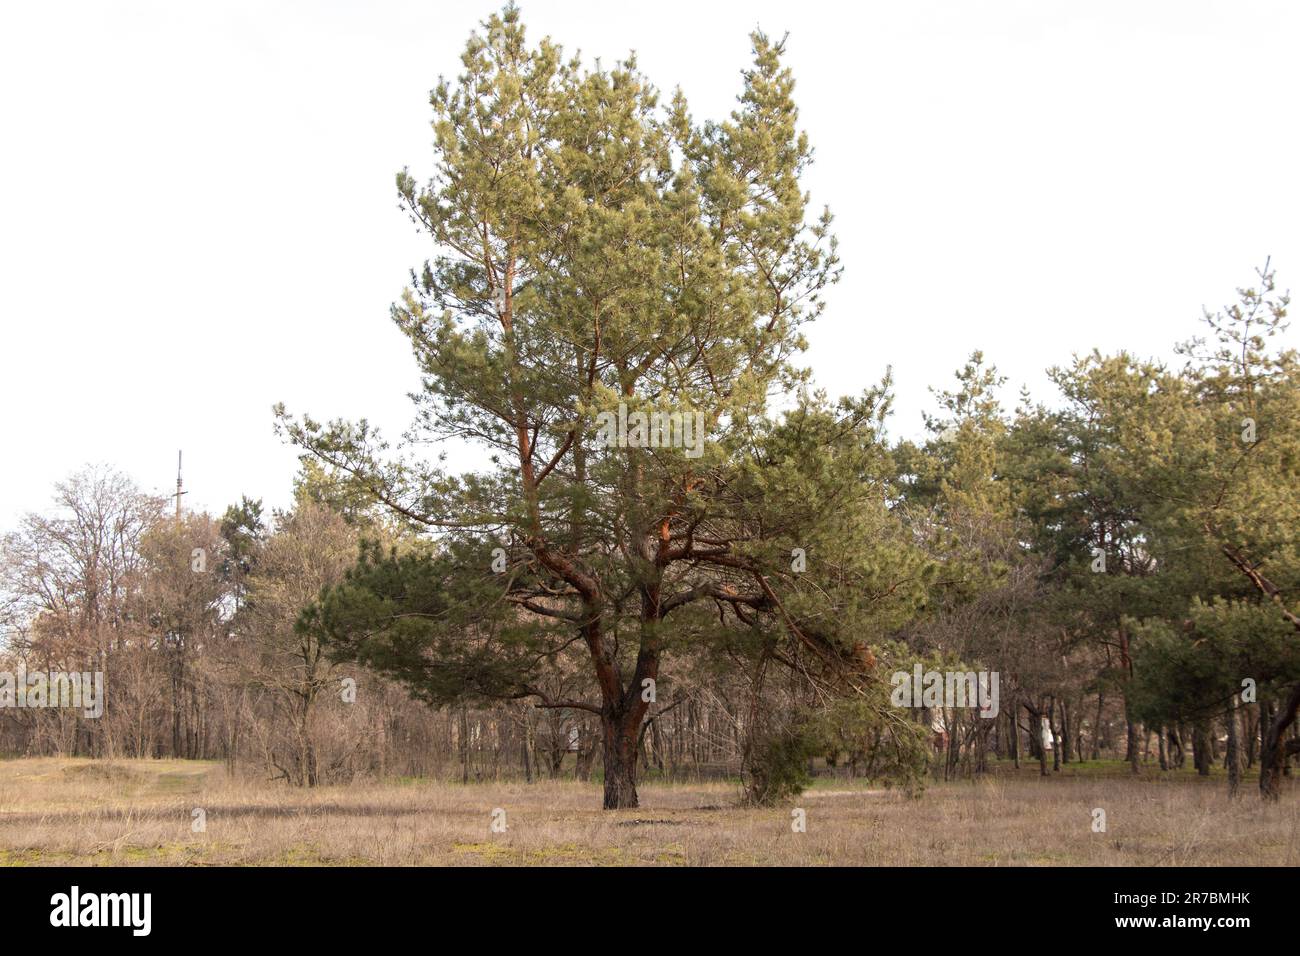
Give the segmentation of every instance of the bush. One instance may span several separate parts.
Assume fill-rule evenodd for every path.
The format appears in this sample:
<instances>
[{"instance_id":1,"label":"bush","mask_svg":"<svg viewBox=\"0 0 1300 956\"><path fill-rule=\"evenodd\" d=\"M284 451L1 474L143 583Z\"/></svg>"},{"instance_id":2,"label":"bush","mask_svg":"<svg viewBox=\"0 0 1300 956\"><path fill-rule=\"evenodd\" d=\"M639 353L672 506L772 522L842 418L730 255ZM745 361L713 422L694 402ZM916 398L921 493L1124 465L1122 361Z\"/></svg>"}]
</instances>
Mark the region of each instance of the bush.
<instances>
[{"instance_id":1,"label":"bush","mask_svg":"<svg viewBox=\"0 0 1300 956\"><path fill-rule=\"evenodd\" d=\"M809 760L822 750L821 743L810 722L799 722L785 728L765 733L752 740L744 769L746 801L755 805L770 806L797 795L811 784L812 778L808 768Z\"/></svg>"}]
</instances>

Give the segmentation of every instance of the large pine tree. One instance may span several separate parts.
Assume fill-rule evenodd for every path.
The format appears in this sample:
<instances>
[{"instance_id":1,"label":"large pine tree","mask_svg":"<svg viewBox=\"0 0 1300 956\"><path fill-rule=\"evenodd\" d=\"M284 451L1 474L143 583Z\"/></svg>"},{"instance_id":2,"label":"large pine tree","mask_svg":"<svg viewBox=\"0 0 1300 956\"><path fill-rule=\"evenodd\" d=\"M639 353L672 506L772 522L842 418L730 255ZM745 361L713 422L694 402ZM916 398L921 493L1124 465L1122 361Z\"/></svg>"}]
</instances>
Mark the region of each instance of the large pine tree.
<instances>
[{"instance_id":1,"label":"large pine tree","mask_svg":"<svg viewBox=\"0 0 1300 956\"><path fill-rule=\"evenodd\" d=\"M489 19L464 50L462 75L433 90L436 172L422 185L406 171L397 176L401 200L436 248L392 312L424 374L413 441L467 440L491 452L492 468L456 476L421 461L385 462L383 442L365 425L280 418L292 440L416 527L431 530L435 546L393 553L370 550L344 586L329 592L304 620L344 655L398 676L433 704L464 698L532 698L539 706L584 709L601 718L606 808L636 807L636 748L673 652L712 647L733 666L756 647L809 673L835 674L849 682L871 679L868 642L905 619L922 600L928 565L889 512L888 457L880 431L888 399L882 389L834 405L806 389L805 374L790 364L839 269L828 213L810 219L800 179L812 156L798 119L781 44L757 32L737 109L723 122L696 122L679 92L665 107L632 60L586 70L547 39L530 48L514 6ZM577 652L591 678L587 695L555 696ZM784 417L768 407L778 394L791 398ZM661 426L658 434L638 427L638 413Z\"/></svg>"}]
</instances>

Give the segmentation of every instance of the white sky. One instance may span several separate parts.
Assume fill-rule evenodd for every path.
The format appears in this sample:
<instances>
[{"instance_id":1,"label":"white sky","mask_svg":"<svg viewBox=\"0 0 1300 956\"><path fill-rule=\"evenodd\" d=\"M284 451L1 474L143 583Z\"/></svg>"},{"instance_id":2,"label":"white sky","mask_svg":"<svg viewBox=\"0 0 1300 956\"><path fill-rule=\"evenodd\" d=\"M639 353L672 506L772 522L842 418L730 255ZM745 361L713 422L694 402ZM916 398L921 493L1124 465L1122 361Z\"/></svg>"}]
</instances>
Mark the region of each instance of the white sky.
<instances>
[{"instance_id":1,"label":"white sky","mask_svg":"<svg viewBox=\"0 0 1300 956\"><path fill-rule=\"evenodd\" d=\"M219 511L243 492L277 505L287 500L296 457L272 435L272 403L319 417L368 417L396 439L408 420L415 365L387 310L428 248L397 209L392 176L405 164L421 179L432 167L427 94L439 74L456 75L467 34L497 3L415 3L5 3L0 9L0 384L9 462L0 479L0 530L48 502L52 483L89 461L112 463L159 492L173 486L176 449L185 449L187 505ZM1284 286L1300 286L1300 203L1294 97L1300 90L1300 6L1281 3L873 2L662 0L649 3L524 1L528 30L610 62L635 47L642 68L665 93L681 84L698 119L730 111L748 58L748 30L787 31L802 118L818 154L807 186L835 212L846 270L806 358L830 392L858 391L894 364L898 396L894 434L916 434L930 385L943 385L976 347L1010 375L1009 405L1022 382L1048 398L1044 368L1095 346L1159 356L1196 331L1201 306L1223 304L1270 254Z\"/></svg>"}]
</instances>

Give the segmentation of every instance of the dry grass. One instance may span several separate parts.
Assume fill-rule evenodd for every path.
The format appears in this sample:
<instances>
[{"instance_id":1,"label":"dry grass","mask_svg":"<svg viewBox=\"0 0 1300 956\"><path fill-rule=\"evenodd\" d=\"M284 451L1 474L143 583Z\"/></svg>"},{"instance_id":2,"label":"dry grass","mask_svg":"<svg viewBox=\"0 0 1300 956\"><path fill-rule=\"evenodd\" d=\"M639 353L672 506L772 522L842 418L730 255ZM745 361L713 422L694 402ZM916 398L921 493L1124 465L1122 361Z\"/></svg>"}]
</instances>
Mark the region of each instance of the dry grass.
<instances>
[{"instance_id":1,"label":"dry grass","mask_svg":"<svg viewBox=\"0 0 1300 956\"><path fill-rule=\"evenodd\" d=\"M720 783L642 785L640 810L603 812L598 785L560 782L457 785L430 781L372 783L305 791L229 778L219 765L181 761L22 760L0 761L0 864L19 864L519 865L1161 865L1300 864L1300 788L1293 788L1277 806L1262 806L1251 788L1233 804L1219 781L1150 773L1137 780L1118 774L1076 772L1044 780L1007 771L979 781L934 785L919 799L828 779L786 808L740 808L736 786ZM807 813L807 833L791 832L791 810L795 804ZM491 813L497 806L507 811L507 833L490 832ZM1092 809L1105 808L1108 832L1092 833ZM206 833L191 832L192 809L206 811Z\"/></svg>"}]
</instances>

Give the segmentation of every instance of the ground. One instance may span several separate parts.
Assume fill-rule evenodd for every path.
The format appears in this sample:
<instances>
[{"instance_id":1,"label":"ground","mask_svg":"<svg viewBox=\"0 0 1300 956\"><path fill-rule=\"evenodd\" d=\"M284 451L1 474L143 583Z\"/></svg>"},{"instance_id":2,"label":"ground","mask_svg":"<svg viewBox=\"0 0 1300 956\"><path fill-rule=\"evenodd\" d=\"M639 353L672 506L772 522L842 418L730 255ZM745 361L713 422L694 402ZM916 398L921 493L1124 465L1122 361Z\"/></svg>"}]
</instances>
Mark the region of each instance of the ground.
<instances>
[{"instance_id":1,"label":"ground","mask_svg":"<svg viewBox=\"0 0 1300 956\"><path fill-rule=\"evenodd\" d=\"M463 784L426 780L396 780L303 790L257 781L231 779L221 764L172 760L99 761L43 758L0 761L0 865L172 865L496 865L1097 865L1300 865L1300 787L1289 783L1280 805L1263 806L1250 780L1238 801L1228 800L1224 778L1147 770L1135 780L1120 763L1078 763L1047 779L1005 767L976 782L932 783L919 799L840 778L823 778L806 794L779 808L742 808L736 783L644 783L639 810L602 812L600 784L562 781ZM795 808L804 810L807 832L792 832ZM506 832L492 832L493 813L503 809ZM1094 832L1094 810L1105 810L1105 832Z\"/></svg>"}]
</instances>

